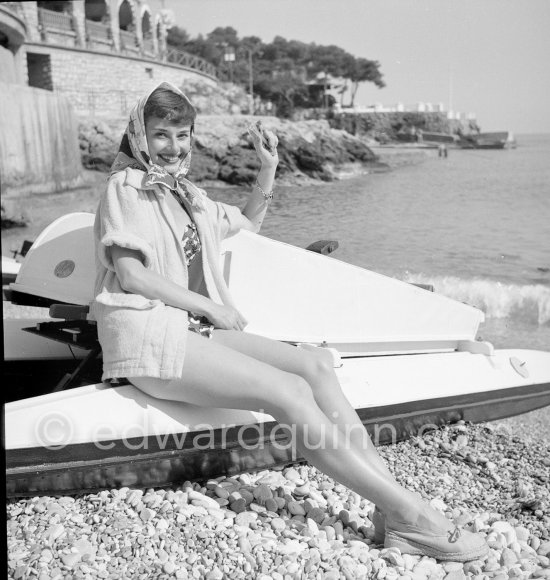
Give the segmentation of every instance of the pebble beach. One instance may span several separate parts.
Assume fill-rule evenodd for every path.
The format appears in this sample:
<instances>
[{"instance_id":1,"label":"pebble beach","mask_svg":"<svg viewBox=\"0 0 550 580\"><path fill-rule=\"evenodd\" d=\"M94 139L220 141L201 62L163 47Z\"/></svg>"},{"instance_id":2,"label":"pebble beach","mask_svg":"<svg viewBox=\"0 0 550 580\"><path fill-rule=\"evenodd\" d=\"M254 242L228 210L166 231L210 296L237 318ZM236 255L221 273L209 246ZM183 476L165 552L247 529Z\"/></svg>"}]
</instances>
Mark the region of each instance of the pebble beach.
<instances>
[{"instance_id":1,"label":"pebble beach","mask_svg":"<svg viewBox=\"0 0 550 580\"><path fill-rule=\"evenodd\" d=\"M460 422L378 450L400 483L431 501L431 505L466 529L482 533L491 548L487 558L466 563L437 561L431 558L407 555L394 548L386 549L375 541L371 516L374 505L305 463L274 469L198 482L185 482L168 489L113 489L73 496L9 499L7 505L8 578L17 579L134 579L163 578L220 580L224 578L273 580L316 579L376 579L433 580L550 578L550 439L548 432L548 408L497 423L472 425Z\"/></svg>"}]
</instances>

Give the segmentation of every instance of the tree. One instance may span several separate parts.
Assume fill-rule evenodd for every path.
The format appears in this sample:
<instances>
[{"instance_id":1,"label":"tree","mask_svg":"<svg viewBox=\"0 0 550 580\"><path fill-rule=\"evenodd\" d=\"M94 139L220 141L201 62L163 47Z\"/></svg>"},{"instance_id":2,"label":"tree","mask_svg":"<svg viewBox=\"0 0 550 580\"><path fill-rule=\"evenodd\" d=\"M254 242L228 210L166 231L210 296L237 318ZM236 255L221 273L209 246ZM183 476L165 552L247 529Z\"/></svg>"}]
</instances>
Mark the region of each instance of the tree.
<instances>
[{"instance_id":1,"label":"tree","mask_svg":"<svg viewBox=\"0 0 550 580\"><path fill-rule=\"evenodd\" d=\"M172 26L167 32L166 42L169 45L180 50L185 50L185 47L190 40L189 34L183 29L176 26Z\"/></svg>"},{"instance_id":2,"label":"tree","mask_svg":"<svg viewBox=\"0 0 550 580\"><path fill-rule=\"evenodd\" d=\"M347 76L350 80L352 84L351 93L351 106L353 106L357 91L361 82L372 82L380 88L384 88L385 84L379 69L380 64L376 61L372 61L364 58L357 58L347 71Z\"/></svg>"},{"instance_id":3,"label":"tree","mask_svg":"<svg viewBox=\"0 0 550 580\"><path fill-rule=\"evenodd\" d=\"M239 41L237 32L234 28L230 27L217 27L211 32L207 34L207 40L211 43L217 46L231 46L236 49L239 45Z\"/></svg>"},{"instance_id":4,"label":"tree","mask_svg":"<svg viewBox=\"0 0 550 580\"><path fill-rule=\"evenodd\" d=\"M379 69L380 63L363 58L357 58L336 45L321 45L286 39L277 35L271 43L264 44L259 37L250 36L239 39L237 31L231 27L217 27L205 37L190 38L186 31L177 27L169 30L167 41L169 45L202 57L215 65L236 83L247 86L250 78L250 54L252 54L252 62L255 93L278 104L278 110L287 116L297 107L313 108L325 105L329 100L319 79L329 76L341 79L340 101L351 83L351 101L353 105L360 82L373 82L379 87L385 86ZM224 55L229 46L235 51L235 61L225 62Z\"/></svg>"},{"instance_id":5,"label":"tree","mask_svg":"<svg viewBox=\"0 0 550 580\"><path fill-rule=\"evenodd\" d=\"M264 99L273 101L276 105L279 116L287 117L291 117L296 107L302 106L303 107L308 104L309 96L308 87L304 82L297 79L287 71L281 71L274 76L270 74L260 74L258 79L254 84L255 91Z\"/></svg>"}]
</instances>

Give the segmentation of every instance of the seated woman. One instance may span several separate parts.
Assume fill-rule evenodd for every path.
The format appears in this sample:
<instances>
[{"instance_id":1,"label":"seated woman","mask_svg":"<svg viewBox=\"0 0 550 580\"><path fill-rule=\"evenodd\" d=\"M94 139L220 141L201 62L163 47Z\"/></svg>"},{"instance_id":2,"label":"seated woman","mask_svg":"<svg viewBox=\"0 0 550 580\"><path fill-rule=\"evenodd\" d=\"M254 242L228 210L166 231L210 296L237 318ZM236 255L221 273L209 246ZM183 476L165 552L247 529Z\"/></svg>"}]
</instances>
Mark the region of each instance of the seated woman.
<instances>
[{"instance_id":1,"label":"seated woman","mask_svg":"<svg viewBox=\"0 0 550 580\"><path fill-rule=\"evenodd\" d=\"M97 276L92 314L97 321L99 338L103 349L104 380L125 379L152 397L212 407L265 411L282 423L292 426L299 453L317 468L379 506L374 518L377 536L387 547L396 546L404 553L422 554L444 560L476 560L488 552L486 542L479 536L462 530L396 482L377 452L353 408L344 395L330 361L324 351L306 350L244 332L247 322L231 298L220 268L220 241L242 229L258 232L270 201L278 159L276 135L257 127L249 132L261 165L256 183L243 210L210 200L203 191L185 178L192 154L195 110L182 92L168 83L161 83L152 93L140 99L132 112L106 191L99 204L95 225ZM327 444L320 447L306 443L320 440L323 435Z\"/></svg>"}]
</instances>

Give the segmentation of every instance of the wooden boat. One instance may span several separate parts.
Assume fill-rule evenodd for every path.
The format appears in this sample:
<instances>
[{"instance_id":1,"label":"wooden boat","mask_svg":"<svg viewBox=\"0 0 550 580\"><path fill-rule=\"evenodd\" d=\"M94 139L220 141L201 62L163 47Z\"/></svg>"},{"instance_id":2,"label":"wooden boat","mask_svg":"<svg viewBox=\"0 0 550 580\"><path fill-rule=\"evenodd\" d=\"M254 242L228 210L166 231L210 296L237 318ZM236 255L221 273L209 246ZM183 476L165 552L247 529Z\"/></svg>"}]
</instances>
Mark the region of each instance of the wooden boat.
<instances>
[{"instance_id":1,"label":"wooden boat","mask_svg":"<svg viewBox=\"0 0 550 580\"><path fill-rule=\"evenodd\" d=\"M130 385L112 387L98 381L97 355L99 351L93 325L83 314L92 298L94 271L91 214L79 213L61 217L39 236L26 257L11 289L13 301L66 305L52 307L51 314L61 316L64 307L69 319L4 320L4 358L11 392L19 390L17 399L5 404L6 491L9 496L61 493L125 486L158 486L284 464L297 459L287 432L266 413L206 408L154 399ZM525 412L550 404L550 353L525 350L496 350L488 343L475 340L483 315L478 309L426 290L328 257L244 231L225 241L220 259L229 288L250 324L246 330L306 348L320 348L330 356L343 389L377 444L392 443L454 420L487 421ZM90 368L72 385L65 378L56 386L49 383L51 370L68 371L71 380L76 378L75 367L84 364ZM27 384L24 375L38 371Z\"/></svg>"},{"instance_id":2,"label":"wooden boat","mask_svg":"<svg viewBox=\"0 0 550 580\"><path fill-rule=\"evenodd\" d=\"M458 143L459 147L465 149L498 149L511 148L515 147L516 143L512 133L506 131L502 132L489 132L466 135L462 135Z\"/></svg>"}]
</instances>

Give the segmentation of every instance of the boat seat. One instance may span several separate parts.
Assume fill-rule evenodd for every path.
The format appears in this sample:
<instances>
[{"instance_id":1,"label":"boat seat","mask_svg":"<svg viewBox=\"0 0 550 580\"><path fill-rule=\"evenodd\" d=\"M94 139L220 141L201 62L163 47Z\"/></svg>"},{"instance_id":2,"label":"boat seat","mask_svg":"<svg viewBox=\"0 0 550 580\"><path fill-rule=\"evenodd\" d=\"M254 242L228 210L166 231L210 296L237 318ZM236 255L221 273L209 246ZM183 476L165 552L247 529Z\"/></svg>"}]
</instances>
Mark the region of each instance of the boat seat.
<instances>
[{"instance_id":1,"label":"boat seat","mask_svg":"<svg viewBox=\"0 0 550 580\"><path fill-rule=\"evenodd\" d=\"M337 249L338 249L339 245L338 241L332 240L319 240L306 247L307 250L325 255L329 255Z\"/></svg>"},{"instance_id":2,"label":"boat seat","mask_svg":"<svg viewBox=\"0 0 550 580\"><path fill-rule=\"evenodd\" d=\"M56 304L58 303L50 305L49 313L51 318L58 318L68 320L87 320L87 316L89 312L89 305Z\"/></svg>"},{"instance_id":3,"label":"boat seat","mask_svg":"<svg viewBox=\"0 0 550 580\"><path fill-rule=\"evenodd\" d=\"M52 304L49 312L51 318L60 319L49 322L41 322L32 327L22 329L22 330L72 346L90 351L72 373L67 373L56 386L53 390L54 392L66 389L85 373L88 368L101 353L101 347L98 340L96 323L87 319L89 309L88 305Z\"/></svg>"}]
</instances>

